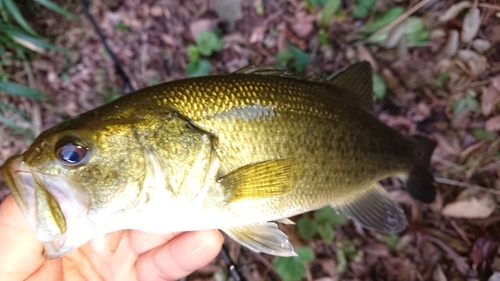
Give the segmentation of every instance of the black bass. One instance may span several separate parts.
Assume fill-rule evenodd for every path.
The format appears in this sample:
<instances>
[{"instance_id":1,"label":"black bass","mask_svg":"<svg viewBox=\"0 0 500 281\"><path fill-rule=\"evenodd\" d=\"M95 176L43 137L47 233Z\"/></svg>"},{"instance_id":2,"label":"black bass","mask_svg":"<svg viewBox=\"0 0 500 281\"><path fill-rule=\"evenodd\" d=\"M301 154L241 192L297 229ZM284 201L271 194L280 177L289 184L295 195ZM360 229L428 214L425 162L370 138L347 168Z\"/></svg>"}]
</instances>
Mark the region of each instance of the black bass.
<instances>
[{"instance_id":1,"label":"black bass","mask_svg":"<svg viewBox=\"0 0 500 281\"><path fill-rule=\"evenodd\" d=\"M402 210L377 182L391 176L402 177L412 195L423 202L432 202L436 193L428 166L435 143L424 137L406 137L376 119L368 110L372 103L372 72L368 62L360 62L353 65L330 80L300 79L270 68L245 68L233 74L193 78L165 83L137 91L44 131L24 154L10 158L2 168L3 175L17 203L40 240L45 242L46 254L51 257L58 257L94 238L122 229L136 229L152 233L220 229L237 241L255 251L284 256L296 255L287 236L277 228L276 222L290 223L289 217L329 205L368 228L383 232L398 232L406 227L406 219Z\"/></svg>"}]
</instances>

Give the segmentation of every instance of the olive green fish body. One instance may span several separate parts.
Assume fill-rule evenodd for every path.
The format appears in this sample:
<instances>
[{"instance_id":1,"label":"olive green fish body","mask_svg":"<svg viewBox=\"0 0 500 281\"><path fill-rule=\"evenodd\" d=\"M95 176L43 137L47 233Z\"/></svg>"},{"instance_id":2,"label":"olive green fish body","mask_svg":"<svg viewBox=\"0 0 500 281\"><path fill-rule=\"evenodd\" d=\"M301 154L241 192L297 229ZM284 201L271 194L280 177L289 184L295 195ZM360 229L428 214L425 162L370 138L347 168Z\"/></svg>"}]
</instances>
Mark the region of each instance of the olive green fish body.
<instances>
[{"instance_id":1,"label":"olive green fish body","mask_svg":"<svg viewBox=\"0 0 500 281\"><path fill-rule=\"evenodd\" d=\"M39 214L31 223L54 256L58 256L90 239L118 229L134 228L152 232L177 231L220 228L237 241L253 250L278 255L294 255L293 249L287 238L271 221L289 222L286 218L328 205L356 220L364 226L381 231L399 231L407 225L404 214L377 182L391 176L402 176L406 181L411 194L423 201L431 201L435 195L431 176L427 169L434 145L426 138L407 138L381 122L365 109L371 105L371 70L368 63L357 63L329 81L312 81L290 77L268 69L246 69L233 74L185 79L142 89L45 131L24 155L12 158L1 168L13 193L27 219ZM162 219L163 225L155 217L178 212ZM29 191L33 184L37 194ZM73 210L76 201L80 211ZM13 171L25 171L19 175Z\"/></svg>"}]
</instances>

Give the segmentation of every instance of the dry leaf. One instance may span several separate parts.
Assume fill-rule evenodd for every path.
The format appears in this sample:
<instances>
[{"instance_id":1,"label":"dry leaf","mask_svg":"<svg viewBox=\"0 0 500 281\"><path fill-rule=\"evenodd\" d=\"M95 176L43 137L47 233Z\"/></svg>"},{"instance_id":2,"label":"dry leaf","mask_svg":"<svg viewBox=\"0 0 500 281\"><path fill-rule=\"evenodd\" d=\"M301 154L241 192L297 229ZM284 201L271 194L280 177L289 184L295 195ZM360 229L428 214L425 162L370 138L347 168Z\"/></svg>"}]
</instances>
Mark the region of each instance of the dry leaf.
<instances>
[{"instance_id":1,"label":"dry leaf","mask_svg":"<svg viewBox=\"0 0 500 281\"><path fill-rule=\"evenodd\" d=\"M497 76L496 76L492 78L490 78L490 80L493 86L499 91L500 91L500 75L499 75Z\"/></svg>"},{"instance_id":2,"label":"dry leaf","mask_svg":"<svg viewBox=\"0 0 500 281\"><path fill-rule=\"evenodd\" d=\"M392 48L394 47L400 42L404 35L404 29L407 21L403 21L403 22L397 25L391 29L385 41L384 46L387 48Z\"/></svg>"},{"instance_id":3,"label":"dry leaf","mask_svg":"<svg viewBox=\"0 0 500 281\"><path fill-rule=\"evenodd\" d=\"M371 65L372 68L374 72L378 72L378 64L376 60L375 60L370 52L363 44L359 44L358 46L357 44L357 49L359 61L368 61Z\"/></svg>"},{"instance_id":4,"label":"dry leaf","mask_svg":"<svg viewBox=\"0 0 500 281\"><path fill-rule=\"evenodd\" d=\"M490 49L491 45L492 44L488 41L483 39L475 39L473 42L472 46L477 52L482 54L483 53Z\"/></svg>"},{"instance_id":5,"label":"dry leaf","mask_svg":"<svg viewBox=\"0 0 500 281\"><path fill-rule=\"evenodd\" d=\"M448 280L442 269L440 265L437 265L437 266L433 273L433 280L438 281L446 281Z\"/></svg>"},{"instance_id":6,"label":"dry leaf","mask_svg":"<svg viewBox=\"0 0 500 281\"><path fill-rule=\"evenodd\" d=\"M490 115L493 110L498 102L500 101L500 93L494 86L490 86L488 87L483 87L482 90L481 105L482 113L485 117L486 116Z\"/></svg>"},{"instance_id":7,"label":"dry leaf","mask_svg":"<svg viewBox=\"0 0 500 281\"><path fill-rule=\"evenodd\" d=\"M295 34L298 36L303 38L306 37L313 31L314 27L315 15L309 15L304 11L299 11L295 16L294 22L291 27Z\"/></svg>"},{"instance_id":8,"label":"dry leaf","mask_svg":"<svg viewBox=\"0 0 500 281\"><path fill-rule=\"evenodd\" d=\"M218 16L222 21L226 21L230 23L230 24L234 24L234 22L243 18L242 7L242 5L241 0L217 0L214 9Z\"/></svg>"},{"instance_id":9,"label":"dry leaf","mask_svg":"<svg viewBox=\"0 0 500 281\"><path fill-rule=\"evenodd\" d=\"M457 30L451 30L449 35L447 43L445 47L445 54L450 57L451 57L457 53L459 44L459 34Z\"/></svg>"},{"instance_id":10,"label":"dry leaf","mask_svg":"<svg viewBox=\"0 0 500 281\"><path fill-rule=\"evenodd\" d=\"M485 129L489 131L499 131L500 129L500 115L497 115L487 120L485 124Z\"/></svg>"},{"instance_id":11,"label":"dry leaf","mask_svg":"<svg viewBox=\"0 0 500 281\"><path fill-rule=\"evenodd\" d=\"M220 21L216 19L201 19L191 23L189 27L190 32L193 38L193 39L197 38L198 34L203 31L210 31L214 29Z\"/></svg>"},{"instance_id":12,"label":"dry leaf","mask_svg":"<svg viewBox=\"0 0 500 281\"><path fill-rule=\"evenodd\" d=\"M489 281L500 281L500 272L495 272L493 275L492 274L488 280Z\"/></svg>"},{"instance_id":13,"label":"dry leaf","mask_svg":"<svg viewBox=\"0 0 500 281\"><path fill-rule=\"evenodd\" d=\"M444 14L439 17L439 21L442 22L443 22L456 18L462 11L463 10L472 6L472 3L469 1L464 1L460 2L451 6Z\"/></svg>"},{"instance_id":14,"label":"dry leaf","mask_svg":"<svg viewBox=\"0 0 500 281\"><path fill-rule=\"evenodd\" d=\"M477 76L486 70L489 66L486 57L483 56L471 50L464 50L466 49L458 51L458 55L459 59L463 61L466 65L472 76Z\"/></svg>"},{"instance_id":15,"label":"dry leaf","mask_svg":"<svg viewBox=\"0 0 500 281\"><path fill-rule=\"evenodd\" d=\"M467 43L471 41L477 34L479 30L481 22L481 18L479 9L475 6L468 11L464 18L462 30L461 34L462 38L462 42Z\"/></svg>"},{"instance_id":16,"label":"dry leaf","mask_svg":"<svg viewBox=\"0 0 500 281\"><path fill-rule=\"evenodd\" d=\"M484 194L478 198L476 197L470 197L464 200L458 201L453 202L448 204L443 208L442 213L443 215L451 217L473 219L481 219L489 217L495 210L496 204L495 200L488 194Z\"/></svg>"}]
</instances>

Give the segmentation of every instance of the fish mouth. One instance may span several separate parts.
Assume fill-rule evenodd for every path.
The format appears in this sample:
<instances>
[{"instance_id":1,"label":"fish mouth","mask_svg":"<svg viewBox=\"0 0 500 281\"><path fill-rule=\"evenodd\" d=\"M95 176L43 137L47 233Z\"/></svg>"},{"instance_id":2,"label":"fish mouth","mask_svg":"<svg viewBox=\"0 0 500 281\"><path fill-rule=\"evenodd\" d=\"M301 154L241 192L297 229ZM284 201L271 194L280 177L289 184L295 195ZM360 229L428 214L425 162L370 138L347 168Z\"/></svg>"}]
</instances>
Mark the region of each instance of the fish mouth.
<instances>
[{"instance_id":1,"label":"fish mouth","mask_svg":"<svg viewBox=\"0 0 500 281\"><path fill-rule=\"evenodd\" d=\"M88 194L81 189L73 182L63 177L43 174L30 167L22 160L22 156L15 156L8 159L5 164L1 167L1 171L9 189L30 227L35 231L37 240L44 242L45 246L45 255L50 258L57 258L80 246L95 236L95 228L89 220L87 216L88 210ZM55 209L62 215L62 221L65 223L63 229L55 220L51 220L54 216L54 209L40 208L41 204L51 200L56 203ZM37 188L44 192L36 192Z\"/></svg>"},{"instance_id":2,"label":"fish mouth","mask_svg":"<svg viewBox=\"0 0 500 281\"><path fill-rule=\"evenodd\" d=\"M33 180L33 177L27 165L22 161L21 156L16 156L9 158L1 168L1 171L9 189L20 209L24 216L27 220L29 225L32 229L36 230L36 207L35 192Z\"/></svg>"}]
</instances>

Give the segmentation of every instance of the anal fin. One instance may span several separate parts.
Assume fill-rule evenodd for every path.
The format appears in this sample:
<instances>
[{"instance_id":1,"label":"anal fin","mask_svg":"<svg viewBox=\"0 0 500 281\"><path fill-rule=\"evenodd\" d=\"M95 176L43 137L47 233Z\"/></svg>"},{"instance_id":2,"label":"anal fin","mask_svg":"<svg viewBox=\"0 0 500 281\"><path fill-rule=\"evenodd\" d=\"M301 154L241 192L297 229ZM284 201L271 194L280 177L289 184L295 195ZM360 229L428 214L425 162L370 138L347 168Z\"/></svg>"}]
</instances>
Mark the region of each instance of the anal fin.
<instances>
[{"instance_id":1,"label":"anal fin","mask_svg":"<svg viewBox=\"0 0 500 281\"><path fill-rule=\"evenodd\" d=\"M278 229L277 224L272 222L265 222L267 223L252 225L247 225L223 229L226 234L234 240L253 251L258 253L260 252L272 255L281 256L297 256L293 248L293 247L285 233Z\"/></svg>"},{"instance_id":2,"label":"anal fin","mask_svg":"<svg viewBox=\"0 0 500 281\"><path fill-rule=\"evenodd\" d=\"M364 227L375 230L382 233L393 233L403 231L407 224L407 221L404 212L398 204L392 200L386 190L377 182L369 187L355 194L343 202L339 203L336 202L332 204L333 208L358 222Z\"/></svg>"}]
</instances>

